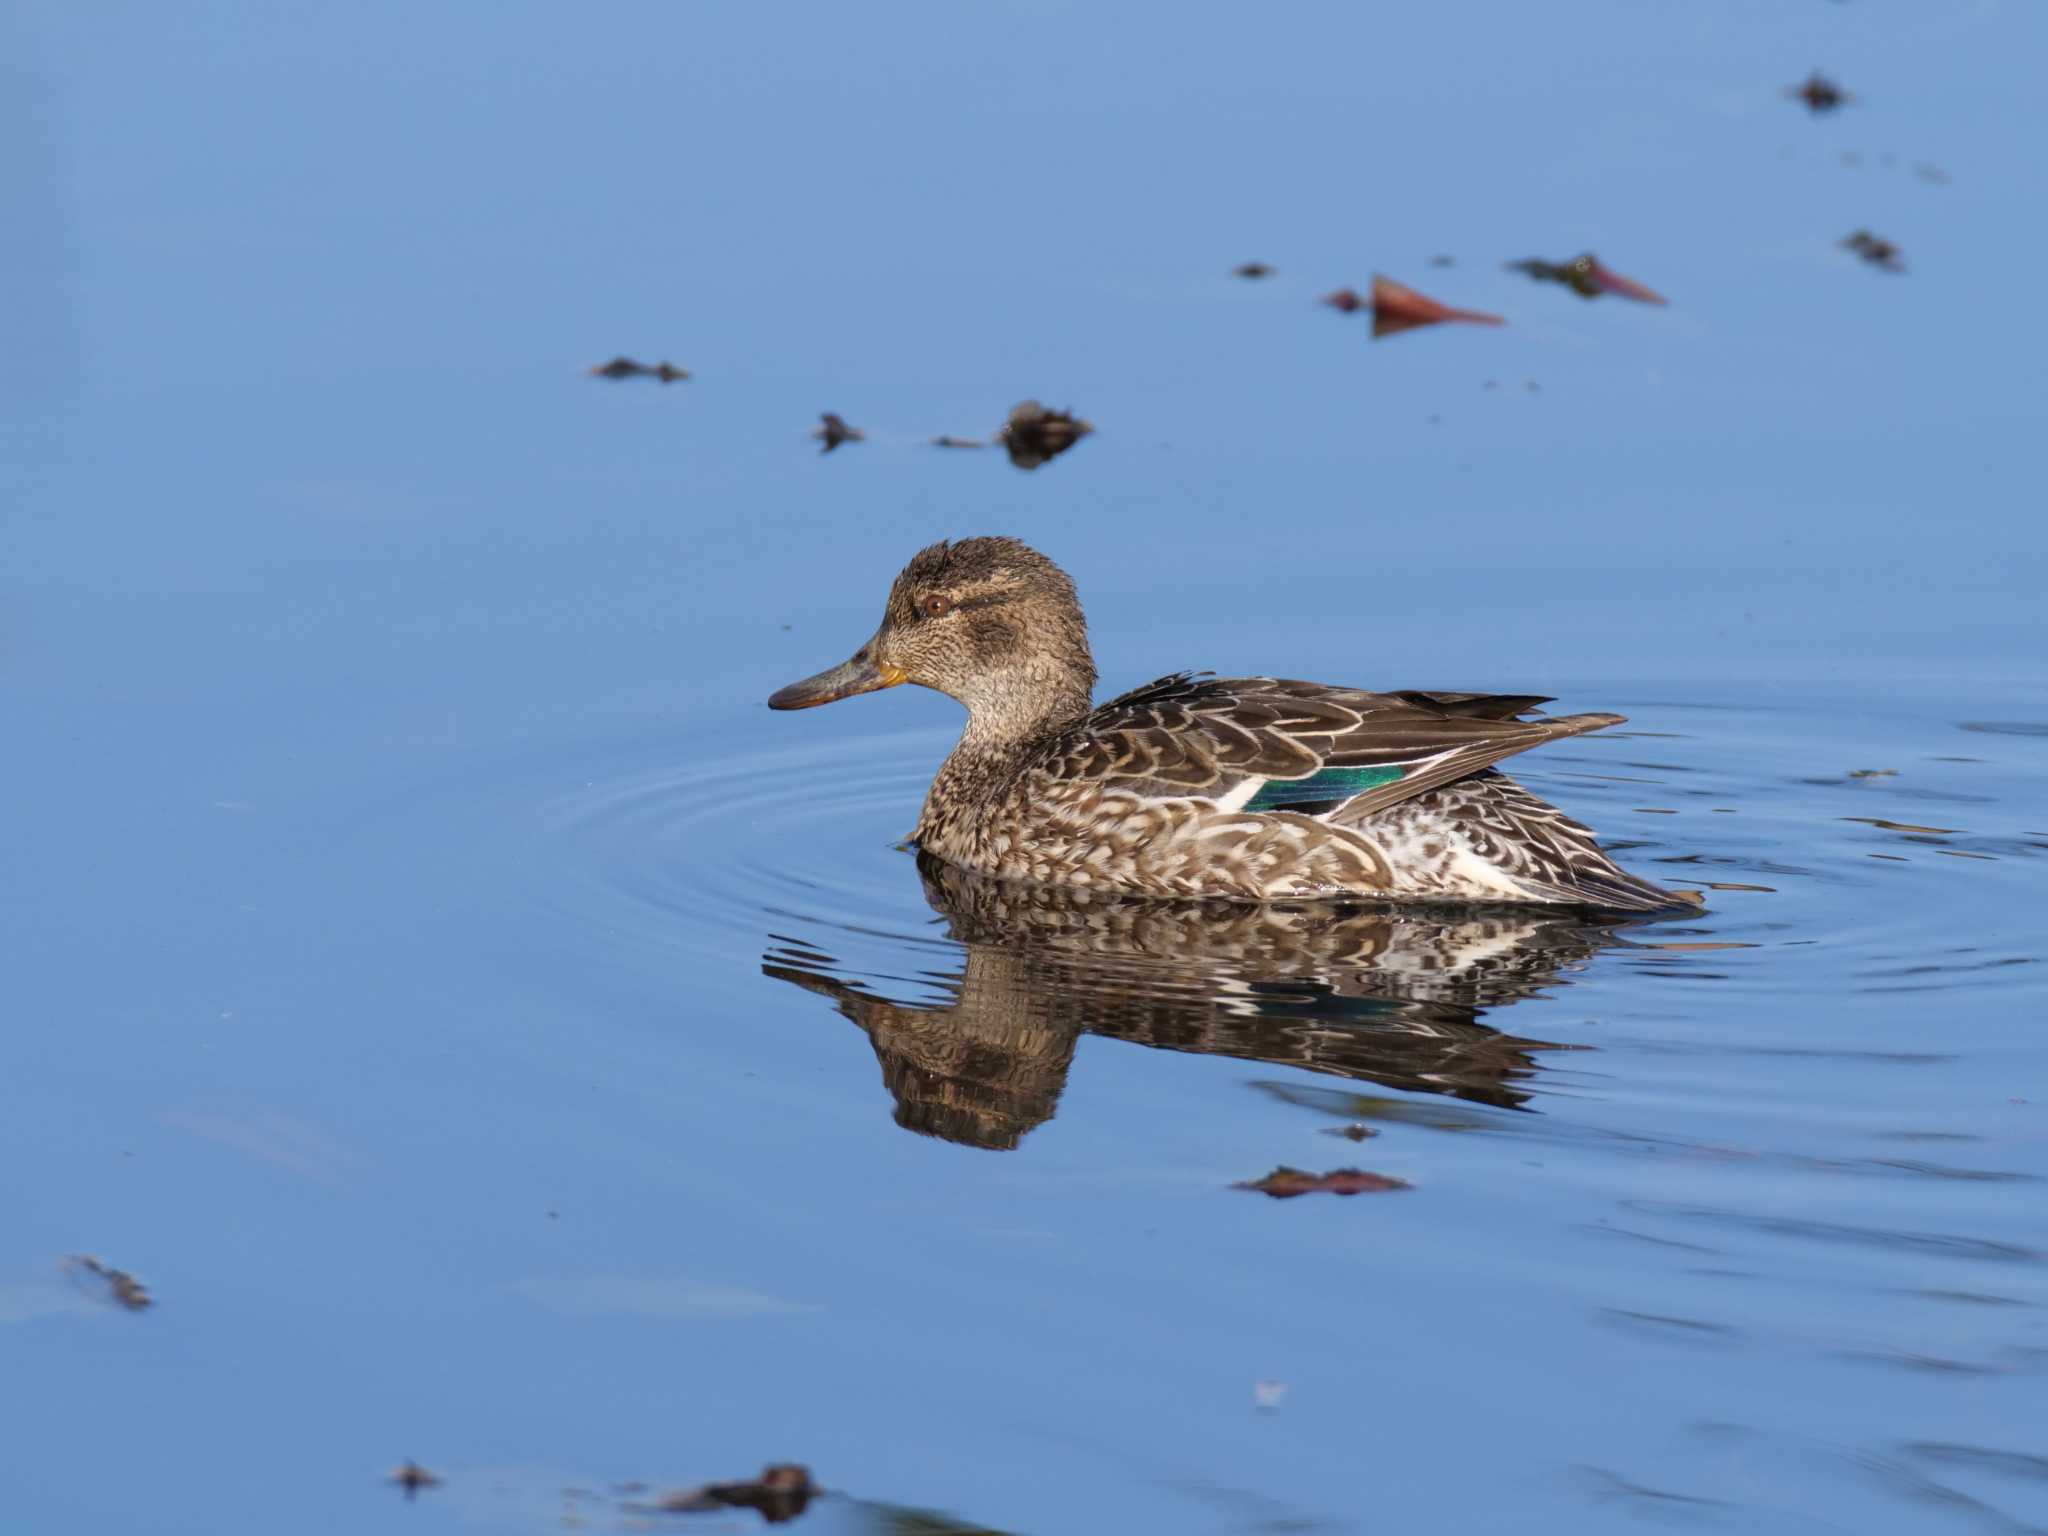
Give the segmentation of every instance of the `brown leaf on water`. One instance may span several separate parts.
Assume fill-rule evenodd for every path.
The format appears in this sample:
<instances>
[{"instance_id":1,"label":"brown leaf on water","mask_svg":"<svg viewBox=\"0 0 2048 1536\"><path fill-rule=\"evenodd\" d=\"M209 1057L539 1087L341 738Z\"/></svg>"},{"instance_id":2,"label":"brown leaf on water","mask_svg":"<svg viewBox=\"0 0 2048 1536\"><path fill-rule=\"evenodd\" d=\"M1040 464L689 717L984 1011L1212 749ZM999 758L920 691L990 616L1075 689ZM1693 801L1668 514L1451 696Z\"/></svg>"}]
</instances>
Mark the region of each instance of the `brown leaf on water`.
<instances>
[{"instance_id":1,"label":"brown leaf on water","mask_svg":"<svg viewBox=\"0 0 2048 1536\"><path fill-rule=\"evenodd\" d=\"M124 1309L134 1312L145 1311L153 1305L153 1300L143 1283L127 1272L105 1264L91 1254L68 1255L62 1262L62 1267L70 1274L91 1276L104 1284L107 1300Z\"/></svg>"},{"instance_id":2,"label":"brown leaf on water","mask_svg":"<svg viewBox=\"0 0 2048 1536\"><path fill-rule=\"evenodd\" d=\"M1004 447L1012 464L1019 469L1032 470L1068 451L1082 438L1094 431L1092 424L1066 411L1048 409L1034 400L1025 400L1014 407L996 437Z\"/></svg>"},{"instance_id":3,"label":"brown leaf on water","mask_svg":"<svg viewBox=\"0 0 2048 1536\"><path fill-rule=\"evenodd\" d=\"M1893 242L1881 238L1866 229L1858 229L1841 242L1842 247L1859 255L1865 262L1886 271L1897 273L1905 270L1901 251Z\"/></svg>"},{"instance_id":4,"label":"brown leaf on water","mask_svg":"<svg viewBox=\"0 0 2048 1536\"><path fill-rule=\"evenodd\" d=\"M765 1468L758 1479L737 1482L715 1483L663 1496L654 1507L662 1512L701 1512L729 1508L748 1508L761 1514L765 1523L785 1523L800 1516L819 1492L806 1467L798 1464L772 1464Z\"/></svg>"},{"instance_id":5,"label":"brown leaf on water","mask_svg":"<svg viewBox=\"0 0 2048 1536\"><path fill-rule=\"evenodd\" d=\"M850 425L834 412L823 412L820 419L821 425L811 430L810 436L822 442L821 454L830 453L844 443L865 441L865 431Z\"/></svg>"},{"instance_id":6,"label":"brown leaf on water","mask_svg":"<svg viewBox=\"0 0 2048 1536\"><path fill-rule=\"evenodd\" d=\"M1850 822L1871 825L1880 829L1923 834L1946 834L1957 833L1963 830L1898 822L1881 818L1861 817L1845 817L1839 819Z\"/></svg>"},{"instance_id":7,"label":"brown leaf on water","mask_svg":"<svg viewBox=\"0 0 2048 1536\"><path fill-rule=\"evenodd\" d=\"M1594 254L1586 252L1566 262L1554 263L1537 257L1507 263L1507 269L1522 272L1537 281L1553 283L1567 287L1584 298L1591 299L1610 294L1653 305L1664 305L1667 301L1653 290L1602 265Z\"/></svg>"},{"instance_id":8,"label":"brown leaf on water","mask_svg":"<svg viewBox=\"0 0 2048 1536\"><path fill-rule=\"evenodd\" d=\"M1831 80L1816 70L1800 85L1786 88L1785 96L1800 101L1814 114L1821 115L1835 110L1853 98Z\"/></svg>"},{"instance_id":9,"label":"brown leaf on water","mask_svg":"<svg viewBox=\"0 0 2048 1536\"><path fill-rule=\"evenodd\" d=\"M593 376L614 380L621 380L638 377L653 377L665 384L690 378L691 374L685 369L673 365L665 360L655 365L648 365L624 356L619 356L607 362L585 370Z\"/></svg>"},{"instance_id":10,"label":"brown leaf on water","mask_svg":"<svg viewBox=\"0 0 2048 1536\"><path fill-rule=\"evenodd\" d=\"M1373 315L1372 333L1375 339L1434 324L1452 321L1498 326L1505 324L1501 317L1482 312L1454 308L1376 273L1372 281L1371 300Z\"/></svg>"},{"instance_id":11,"label":"brown leaf on water","mask_svg":"<svg viewBox=\"0 0 2048 1536\"><path fill-rule=\"evenodd\" d=\"M1354 1168L1342 1168L1318 1175L1282 1164L1260 1180L1235 1183L1232 1188L1256 1191L1277 1199L1285 1199L1315 1192L1325 1192L1340 1195L1400 1190L1413 1187L1403 1180Z\"/></svg>"},{"instance_id":12,"label":"brown leaf on water","mask_svg":"<svg viewBox=\"0 0 2048 1536\"><path fill-rule=\"evenodd\" d=\"M419 1491L440 1486L442 1479L414 1461L408 1459L388 1474L386 1480L400 1487L408 1500L414 1499Z\"/></svg>"}]
</instances>

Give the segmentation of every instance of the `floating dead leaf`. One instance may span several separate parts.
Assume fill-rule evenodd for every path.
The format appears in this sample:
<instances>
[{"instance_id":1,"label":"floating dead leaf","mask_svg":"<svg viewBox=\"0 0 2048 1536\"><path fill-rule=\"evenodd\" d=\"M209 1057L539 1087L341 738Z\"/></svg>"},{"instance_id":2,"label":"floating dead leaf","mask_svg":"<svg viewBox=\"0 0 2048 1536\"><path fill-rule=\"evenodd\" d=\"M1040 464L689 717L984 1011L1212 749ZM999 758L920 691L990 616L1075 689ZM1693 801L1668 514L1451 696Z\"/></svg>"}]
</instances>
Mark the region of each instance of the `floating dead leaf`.
<instances>
[{"instance_id":1,"label":"floating dead leaf","mask_svg":"<svg viewBox=\"0 0 2048 1536\"><path fill-rule=\"evenodd\" d=\"M1899 248L1893 243L1877 236L1866 229L1858 229L1840 243L1844 248L1856 253L1867 263L1889 272L1903 272L1905 268Z\"/></svg>"},{"instance_id":2,"label":"floating dead leaf","mask_svg":"<svg viewBox=\"0 0 2048 1536\"><path fill-rule=\"evenodd\" d=\"M1326 1128L1323 1133L1357 1142L1375 1137L1380 1134L1376 1129L1359 1122L1354 1122L1346 1125Z\"/></svg>"},{"instance_id":3,"label":"floating dead leaf","mask_svg":"<svg viewBox=\"0 0 2048 1536\"><path fill-rule=\"evenodd\" d=\"M983 440L942 434L929 439L929 446L948 449L979 449L989 446Z\"/></svg>"},{"instance_id":4,"label":"floating dead leaf","mask_svg":"<svg viewBox=\"0 0 2048 1536\"><path fill-rule=\"evenodd\" d=\"M153 1304L153 1299L143 1284L130 1273L108 1265L89 1254L68 1255L61 1263L68 1274L90 1276L104 1285L107 1300L127 1311L138 1312L148 1310Z\"/></svg>"},{"instance_id":5,"label":"floating dead leaf","mask_svg":"<svg viewBox=\"0 0 2048 1536\"><path fill-rule=\"evenodd\" d=\"M757 1480L716 1483L664 1496L654 1507L664 1512L701 1512L729 1508L748 1508L760 1513L766 1523L785 1523L801 1515L819 1491L812 1482L807 1468L798 1464L775 1464L767 1466Z\"/></svg>"},{"instance_id":6,"label":"floating dead leaf","mask_svg":"<svg viewBox=\"0 0 2048 1536\"><path fill-rule=\"evenodd\" d=\"M1498 326L1505 324L1501 317L1483 312L1454 308L1376 273L1372 279L1371 304L1373 315L1372 335L1375 339L1430 325L1452 321Z\"/></svg>"},{"instance_id":7,"label":"floating dead leaf","mask_svg":"<svg viewBox=\"0 0 2048 1536\"><path fill-rule=\"evenodd\" d=\"M1246 279L1261 279L1273 274L1274 268L1263 261L1246 261L1232 269L1232 275Z\"/></svg>"},{"instance_id":8,"label":"floating dead leaf","mask_svg":"<svg viewBox=\"0 0 2048 1536\"><path fill-rule=\"evenodd\" d=\"M390 1472L386 1480L401 1488L406 1498L412 1501L421 1490L441 1486L442 1479L414 1461L408 1459Z\"/></svg>"},{"instance_id":9,"label":"floating dead leaf","mask_svg":"<svg viewBox=\"0 0 2048 1536\"><path fill-rule=\"evenodd\" d=\"M1802 84L1784 89L1788 98L1800 101L1814 114L1823 115L1836 109L1854 98L1816 69Z\"/></svg>"},{"instance_id":10,"label":"floating dead leaf","mask_svg":"<svg viewBox=\"0 0 2048 1536\"><path fill-rule=\"evenodd\" d=\"M1343 1168L1319 1175L1282 1164L1260 1180L1235 1183L1232 1188L1256 1191L1277 1199L1285 1199L1316 1192L1346 1195L1407 1189L1411 1187L1407 1181L1354 1168Z\"/></svg>"},{"instance_id":11,"label":"floating dead leaf","mask_svg":"<svg viewBox=\"0 0 2048 1536\"><path fill-rule=\"evenodd\" d=\"M866 432L850 425L835 412L823 412L820 417L821 425L811 430L810 436L822 442L821 454L832 452L843 443L865 441Z\"/></svg>"},{"instance_id":12,"label":"floating dead leaf","mask_svg":"<svg viewBox=\"0 0 2048 1536\"><path fill-rule=\"evenodd\" d=\"M1068 412L1048 409L1034 400L1025 400L1014 407L997 435L1012 464L1019 469L1032 470L1064 453L1082 438L1095 430L1092 424Z\"/></svg>"},{"instance_id":13,"label":"floating dead leaf","mask_svg":"<svg viewBox=\"0 0 2048 1536\"><path fill-rule=\"evenodd\" d=\"M1897 776L1899 771L1895 769L1858 769L1849 771L1847 777L1852 780L1865 780Z\"/></svg>"},{"instance_id":14,"label":"floating dead leaf","mask_svg":"<svg viewBox=\"0 0 2048 1536\"><path fill-rule=\"evenodd\" d=\"M1898 822L1881 818L1861 817L1845 817L1840 819L1849 822L1870 825L1881 829L1912 833L1941 835L1957 833L1963 830Z\"/></svg>"},{"instance_id":15,"label":"floating dead leaf","mask_svg":"<svg viewBox=\"0 0 2048 1536\"><path fill-rule=\"evenodd\" d=\"M608 362L590 367L587 372L593 376L614 380L621 380L638 377L653 377L665 384L691 378L690 372L665 361L651 366L624 356L618 356Z\"/></svg>"},{"instance_id":16,"label":"floating dead leaf","mask_svg":"<svg viewBox=\"0 0 2048 1536\"><path fill-rule=\"evenodd\" d=\"M1522 272L1534 280L1565 286L1584 298L1591 299L1611 294L1647 304L1664 305L1667 301L1655 291L1602 265L1594 254L1587 252L1561 264L1531 257L1506 264L1509 270Z\"/></svg>"}]
</instances>

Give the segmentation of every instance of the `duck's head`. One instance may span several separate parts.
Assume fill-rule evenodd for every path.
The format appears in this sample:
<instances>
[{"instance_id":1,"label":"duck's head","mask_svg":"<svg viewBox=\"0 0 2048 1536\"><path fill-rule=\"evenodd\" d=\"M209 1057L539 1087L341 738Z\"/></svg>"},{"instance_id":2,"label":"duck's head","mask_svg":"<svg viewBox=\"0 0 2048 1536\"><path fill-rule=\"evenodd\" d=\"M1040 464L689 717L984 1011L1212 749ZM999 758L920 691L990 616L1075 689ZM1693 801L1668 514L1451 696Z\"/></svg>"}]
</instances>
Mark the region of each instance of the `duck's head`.
<instances>
[{"instance_id":1,"label":"duck's head","mask_svg":"<svg viewBox=\"0 0 2048 1536\"><path fill-rule=\"evenodd\" d=\"M847 662L777 691L767 702L772 709L802 709L904 683L915 683L947 694L966 705L976 725L1003 734L1022 733L1087 712L1096 676L1073 583L1056 564L1018 540L999 536L936 543L917 553L893 582L879 629Z\"/></svg>"}]
</instances>

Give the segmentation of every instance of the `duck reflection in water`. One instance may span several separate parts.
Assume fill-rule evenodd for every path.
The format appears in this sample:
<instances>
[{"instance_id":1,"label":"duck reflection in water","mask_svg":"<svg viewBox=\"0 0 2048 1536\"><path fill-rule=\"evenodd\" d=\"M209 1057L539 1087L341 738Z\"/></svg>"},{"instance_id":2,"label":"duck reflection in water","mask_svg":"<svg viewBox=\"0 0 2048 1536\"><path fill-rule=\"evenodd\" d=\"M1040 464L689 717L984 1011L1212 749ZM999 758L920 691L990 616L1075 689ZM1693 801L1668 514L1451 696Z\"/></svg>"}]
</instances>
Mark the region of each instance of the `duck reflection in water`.
<instances>
[{"instance_id":1,"label":"duck reflection in water","mask_svg":"<svg viewBox=\"0 0 2048 1536\"><path fill-rule=\"evenodd\" d=\"M764 955L764 972L829 999L870 1037L902 1127L954 1143L1008 1150L1053 1114L1081 1034L1091 1034L1162 1049L1220 1055L1511 1108L1524 1103L1537 1052L1565 1047L1501 1032L1480 1018L1565 979L1632 923L1531 906L1485 908L1314 902L1260 905L1137 897L1088 888L1037 886L996 880L920 855L925 894L964 951L964 969L940 982L951 1002L898 1002L843 977L837 960L806 941L782 938Z\"/></svg>"}]
</instances>

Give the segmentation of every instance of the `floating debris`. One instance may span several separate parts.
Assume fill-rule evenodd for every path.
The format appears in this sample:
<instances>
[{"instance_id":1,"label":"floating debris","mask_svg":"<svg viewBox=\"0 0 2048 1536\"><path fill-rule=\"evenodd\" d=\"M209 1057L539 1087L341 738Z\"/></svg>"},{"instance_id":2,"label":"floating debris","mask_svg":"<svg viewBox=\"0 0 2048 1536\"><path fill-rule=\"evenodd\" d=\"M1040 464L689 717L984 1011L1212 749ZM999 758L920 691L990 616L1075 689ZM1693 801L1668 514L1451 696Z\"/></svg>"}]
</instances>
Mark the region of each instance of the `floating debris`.
<instances>
[{"instance_id":1,"label":"floating debris","mask_svg":"<svg viewBox=\"0 0 2048 1536\"><path fill-rule=\"evenodd\" d=\"M388 1474L386 1480L400 1487L408 1501L414 1499L421 1490L441 1486L442 1479L414 1461L408 1459Z\"/></svg>"},{"instance_id":2,"label":"floating debris","mask_svg":"<svg viewBox=\"0 0 2048 1536\"><path fill-rule=\"evenodd\" d=\"M1868 263L1888 272L1903 272L1905 268L1899 248L1893 243L1877 236L1866 229L1858 229L1840 243L1843 248L1853 251Z\"/></svg>"},{"instance_id":3,"label":"floating debris","mask_svg":"<svg viewBox=\"0 0 2048 1536\"><path fill-rule=\"evenodd\" d=\"M1324 1134L1339 1137L1358 1142L1375 1137L1380 1134L1376 1129L1359 1122L1353 1122L1345 1125L1325 1128Z\"/></svg>"},{"instance_id":4,"label":"floating debris","mask_svg":"<svg viewBox=\"0 0 2048 1536\"><path fill-rule=\"evenodd\" d=\"M1406 1181L1353 1168L1342 1168L1320 1175L1283 1165L1261 1179L1233 1184L1233 1188L1256 1191L1277 1199L1285 1199L1315 1192L1325 1192L1341 1195L1399 1190L1411 1187Z\"/></svg>"},{"instance_id":5,"label":"floating debris","mask_svg":"<svg viewBox=\"0 0 2048 1536\"><path fill-rule=\"evenodd\" d=\"M712 1484L662 1497L654 1507L664 1512L699 1512L730 1508L748 1508L759 1512L766 1523L785 1523L801 1515L818 1492L806 1467L796 1464L776 1464L766 1467L757 1480Z\"/></svg>"},{"instance_id":6,"label":"floating debris","mask_svg":"<svg viewBox=\"0 0 2048 1536\"><path fill-rule=\"evenodd\" d=\"M1083 437L1095 431L1092 424L1065 411L1049 410L1034 400L1025 400L1014 407L997 435L1012 464L1019 469L1032 470L1067 451Z\"/></svg>"},{"instance_id":7,"label":"floating debris","mask_svg":"<svg viewBox=\"0 0 2048 1536\"><path fill-rule=\"evenodd\" d=\"M1860 817L1844 817L1838 819L1848 822L1864 824L1886 830L1928 835L1946 835L1960 833L1963 829L1946 828L1935 826L1907 823L1882 818Z\"/></svg>"},{"instance_id":8,"label":"floating debris","mask_svg":"<svg viewBox=\"0 0 2048 1536\"><path fill-rule=\"evenodd\" d=\"M1536 281L1557 283L1588 299L1611 294L1654 305L1664 305L1667 301L1653 290L1604 267L1593 253L1586 252L1564 263L1553 263L1536 257L1507 263L1507 270L1522 272Z\"/></svg>"},{"instance_id":9,"label":"floating debris","mask_svg":"<svg viewBox=\"0 0 2048 1536\"><path fill-rule=\"evenodd\" d=\"M61 1263L67 1273L89 1275L104 1283L108 1300L125 1310L137 1312L148 1310L154 1302L143 1284L128 1272L107 1265L90 1254L68 1255Z\"/></svg>"},{"instance_id":10,"label":"floating debris","mask_svg":"<svg viewBox=\"0 0 2048 1536\"><path fill-rule=\"evenodd\" d=\"M1373 315L1372 332L1374 339L1450 320L1491 325L1505 324L1501 317L1480 312L1453 308L1375 273L1369 299L1346 287L1323 297L1321 302L1347 314L1369 307Z\"/></svg>"},{"instance_id":11,"label":"floating debris","mask_svg":"<svg viewBox=\"0 0 2048 1536\"><path fill-rule=\"evenodd\" d=\"M1288 1386L1284 1381L1267 1379L1255 1382L1253 1386L1253 1401L1256 1408L1267 1411L1277 1410L1287 1394Z\"/></svg>"},{"instance_id":12,"label":"floating debris","mask_svg":"<svg viewBox=\"0 0 2048 1536\"><path fill-rule=\"evenodd\" d=\"M1849 771L1847 778L1854 780L1866 780L1898 776L1899 769L1885 769L1859 769Z\"/></svg>"},{"instance_id":13,"label":"floating debris","mask_svg":"<svg viewBox=\"0 0 2048 1536\"><path fill-rule=\"evenodd\" d=\"M930 446L947 449L981 449L989 445L981 439L959 437L943 434L929 439Z\"/></svg>"},{"instance_id":14,"label":"floating debris","mask_svg":"<svg viewBox=\"0 0 2048 1536\"><path fill-rule=\"evenodd\" d=\"M655 365L646 365L625 356L618 356L608 362L590 367L587 372L593 376L614 380L622 380L638 377L653 377L665 384L691 378L689 371L671 364L665 360Z\"/></svg>"},{"instance_id":15,"label":"floating debris","mask_svg":"<svg viewBox=\"0 0 2048 1536\"><path fill-rule=\"evenodd\" d=\"M1853 98L1816 69L1801 85L1785 88L1786 97L1803 102L1813 114L1822 115L1835 110Z\"/></svg>"},{"instance_id":16,"label":"floating debris","mask_svg":"<svg viewBox=\"0 0 2048 1536\"><path fill-rule=\"evenodd\" d=\"M1273 274L1274 268L1265 262L1253 260L1245 262L1232 269L1232 275L1245 279L1261 279Z\"/></svg>"},{"instance_id":17,"label":"floating debris","mask_svg":"<svg viewBox=\"0 0 2048 1536\"><path fill-rule=\"evenodd\" d=\"M821 425L813 429L810 435L822 442L821 454L832 452L843 443L865 441L866 434L863 430L851 426L834 412L821 413Z\"/></svg>"}]
</instances>

